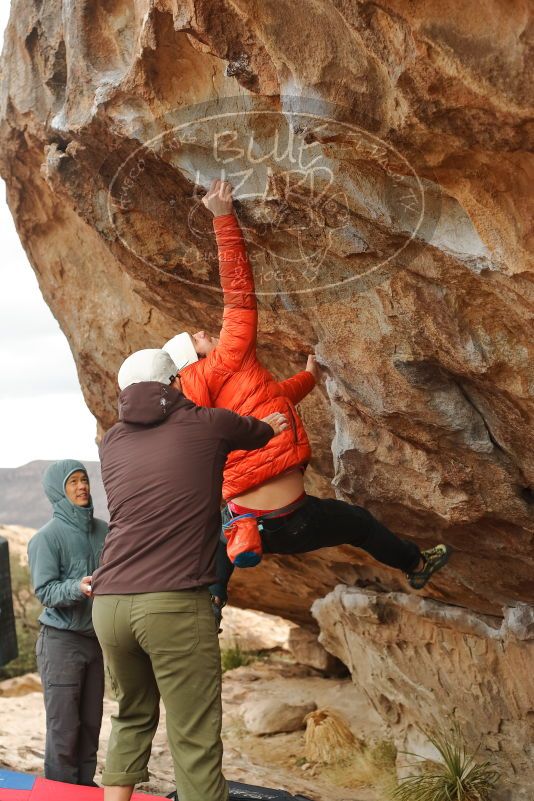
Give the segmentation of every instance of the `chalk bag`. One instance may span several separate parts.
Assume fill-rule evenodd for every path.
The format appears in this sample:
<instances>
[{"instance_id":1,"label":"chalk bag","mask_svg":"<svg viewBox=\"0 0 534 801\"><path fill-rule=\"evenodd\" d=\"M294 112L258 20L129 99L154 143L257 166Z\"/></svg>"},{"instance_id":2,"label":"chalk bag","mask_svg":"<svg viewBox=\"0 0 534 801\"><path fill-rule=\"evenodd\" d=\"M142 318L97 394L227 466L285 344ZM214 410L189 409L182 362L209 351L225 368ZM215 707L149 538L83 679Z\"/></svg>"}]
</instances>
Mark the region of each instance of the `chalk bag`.
<instances>
[{"instance_id":1,"label":"chalk bag","mask_svg":"<svg viewBox=\"0 0 534 801\"><path fill-rule=\"evenodd\" d=\"M227 539L227 551L230 561L237 567L243 568L256 566L262 560L263 548L260 533L263 526L251 512L234 517L223 526L224 532Z\"/></svg>"}]
</instances>

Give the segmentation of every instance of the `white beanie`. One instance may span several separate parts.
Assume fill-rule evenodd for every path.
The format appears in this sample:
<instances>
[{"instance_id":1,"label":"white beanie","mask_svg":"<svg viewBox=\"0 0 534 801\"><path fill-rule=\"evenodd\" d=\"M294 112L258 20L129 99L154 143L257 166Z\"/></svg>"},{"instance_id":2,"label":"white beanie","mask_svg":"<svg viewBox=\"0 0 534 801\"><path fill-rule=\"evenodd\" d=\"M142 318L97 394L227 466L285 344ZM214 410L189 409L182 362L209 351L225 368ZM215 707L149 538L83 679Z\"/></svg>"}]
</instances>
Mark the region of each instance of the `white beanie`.
<instances>
[{"instance_id":1,"label":"white beanie","mask_svg":"<svg viewBox=\"0 0 534 801\"><path fill-rule=\"evenodd\" d=\"M187 332L182 332L166 342L163 346L163 350L167 352L177 366L178 372L198 360L198 356L196 352L192 338Z\"/></svg>"},{"instance_id":2,"label":"white beanie","mask_svg":"<svg viewBox=\"0 0 534 801\"><path fill-rule=\"evenodd\" d=\"M118 374L118 383L121 391L125 389L132 384L144 382L157 382L168 385L172 382L178 372L176 366L168 353L161 349L144 349L133 353L123 362Z\"/></svg>"}]
</instances>

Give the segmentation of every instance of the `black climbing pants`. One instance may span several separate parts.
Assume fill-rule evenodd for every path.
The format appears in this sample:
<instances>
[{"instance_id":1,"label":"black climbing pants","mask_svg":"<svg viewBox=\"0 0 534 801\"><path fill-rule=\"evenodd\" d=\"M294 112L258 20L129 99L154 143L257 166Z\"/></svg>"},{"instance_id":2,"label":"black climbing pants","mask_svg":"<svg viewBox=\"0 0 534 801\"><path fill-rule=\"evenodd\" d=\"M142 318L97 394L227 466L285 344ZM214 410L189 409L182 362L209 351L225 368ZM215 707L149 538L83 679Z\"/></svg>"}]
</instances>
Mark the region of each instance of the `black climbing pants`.
<instances>
[{"instance_id":1,"label":"black climbing pants","mask_svg":"<svg viewBox=\"0 0 534 801\"><path fill-rule=\"evenodd\" d=\"M37 662L42 681L46 715L45 778L72 784L90 785L94 778L103 707L104 685L104 672L102 652L97 639L74 632L43 625L36 644Z\"/></svg>"},{"instance_id":2,"label":"black climbing pants","mask_svg":"<svg viewBox=\"0 0 534 801\"><path fill-rule=\"evenodd\" d=\"M261 534L264 552L278 554L295 554L313 551L321 548L348 544L363 549L379 562L406 572L414 571L420 559L420 550L414 543L401 539L384 526L367 509L334 499L321 499L307 494L304 504L288 515L280 518L258 518L264 527ZM222 536L217 553L217 570L218 582L209 588L212 594L227 601L227 586L234 568L227 555L225 542ZM223 524L229 521L232 516L227 507L223 510Z\"/></svg>"}]
</instances>

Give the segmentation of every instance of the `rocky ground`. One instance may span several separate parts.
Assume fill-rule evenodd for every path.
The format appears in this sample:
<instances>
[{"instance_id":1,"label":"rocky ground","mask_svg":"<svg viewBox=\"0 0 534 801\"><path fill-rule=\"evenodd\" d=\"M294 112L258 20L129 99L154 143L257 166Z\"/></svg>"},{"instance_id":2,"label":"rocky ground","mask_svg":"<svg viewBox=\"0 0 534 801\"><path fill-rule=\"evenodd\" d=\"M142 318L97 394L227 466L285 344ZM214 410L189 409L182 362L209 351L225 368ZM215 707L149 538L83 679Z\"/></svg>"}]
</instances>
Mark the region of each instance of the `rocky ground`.
<instances>
[{"instance_id":1,"label":"rocky ground","mask_svg":"<svg viewBox=\"0 0 534 801\"><path fill-rule=\"evenodd\" d=\"M304 730L257 737L248 731L243 720L243 708L250 708L267 698L285 705L314 705L334 709L345 714L350 710L350 720L358 721L359 694L349 679L332 679L321 677L317 671L293 663L288 656L271 657L266 661L258 661L225 673L223 684L223 734L225 745L224 769L228 778L249 783L280 788L307 796L314 801L377 801L378 797L372 789L360 783L368 777L352 765L334 768L306 762ZM43 766L45 723L43 701L38 678L34 673L0 684L0 765L15 770L40 773ZM162 717L154 743L150 765L150 783L142 788L148 791L166 793L173 788L173 770L165 733L165 713L162 709ZM110 715L115 711L115 701L106 696L97 777L98 782L103 767L110 730ZM379 742L383 734L378 720L374 730L365 732L365 736ZM360 739L364 733L354 729L354 734ZM380 779L380 767L376 773Z\"/></svg>"}]
</instances>

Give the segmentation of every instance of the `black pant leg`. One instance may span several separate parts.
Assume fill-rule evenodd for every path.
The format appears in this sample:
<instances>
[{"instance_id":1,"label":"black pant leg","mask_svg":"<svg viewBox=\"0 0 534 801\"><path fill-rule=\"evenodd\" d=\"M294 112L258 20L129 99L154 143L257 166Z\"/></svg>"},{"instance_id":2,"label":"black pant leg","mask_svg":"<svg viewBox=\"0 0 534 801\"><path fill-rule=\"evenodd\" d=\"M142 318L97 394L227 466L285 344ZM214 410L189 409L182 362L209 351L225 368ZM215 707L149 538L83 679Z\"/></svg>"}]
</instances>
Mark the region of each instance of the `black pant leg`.
<instances>
[{"instance_id":1,"label":"black pant leg","mask_svg":"<svg viewBox=\"0 0 534 801\"><path fill-rule=\"evenodd\" d=\"M104 666L101 648L96 638L86 638L87 665L80 706L80 717L81 725L78 746L78 759L79 771L78 784L89 785L93 782L96 769L99 739L103 710L104 682Z\"/></svg>"},{"instance_id":2,"label":"black pant leg","mask_svg":"<svg viewBox=\"0 0 534 801\"><path fill-rule=\"evenodd\" d=\"M222 530L219 540L216 555L216 566L217 582L209 587L210 592L213 596L218 597L223 601L226 602L228 598L228 585L234 570L234 566L230 560L227 553L226 537L224 535L224 530ZM224 525L232 518L227 506L223 509L222 516L222 524Z\"/></svg>"},{"instance_id":3,"label":"black pant leg","mask_svg":"<svg viewBox=\"0 0 534 801\"><path fill-rule=\"evenodd\" d=\"M320 548L349 544L364 550L379 562L406 572L413 570L419 561L420 553L419 549L415 544L398 537L380 522L366 509L335 499L320 499L313 496L307 496L306 504L286 518L262 519L264 529L263 538L266 551L274 553L294 553L314 551Z\"/></svg>"},{"instance_id":4,"label":"black pant leg","mask_svg":"<svg viewBox=\"0 0 534 801\"><path fill-rule=\"evenodd\" d=\"M80 699L85 676L85 664L76 642L80 635L43 626L37 642L37 662L42 681L46 714L45 778L72 784L78 784L78 741L80 729Z\"/></svg>"}]
</instances>

